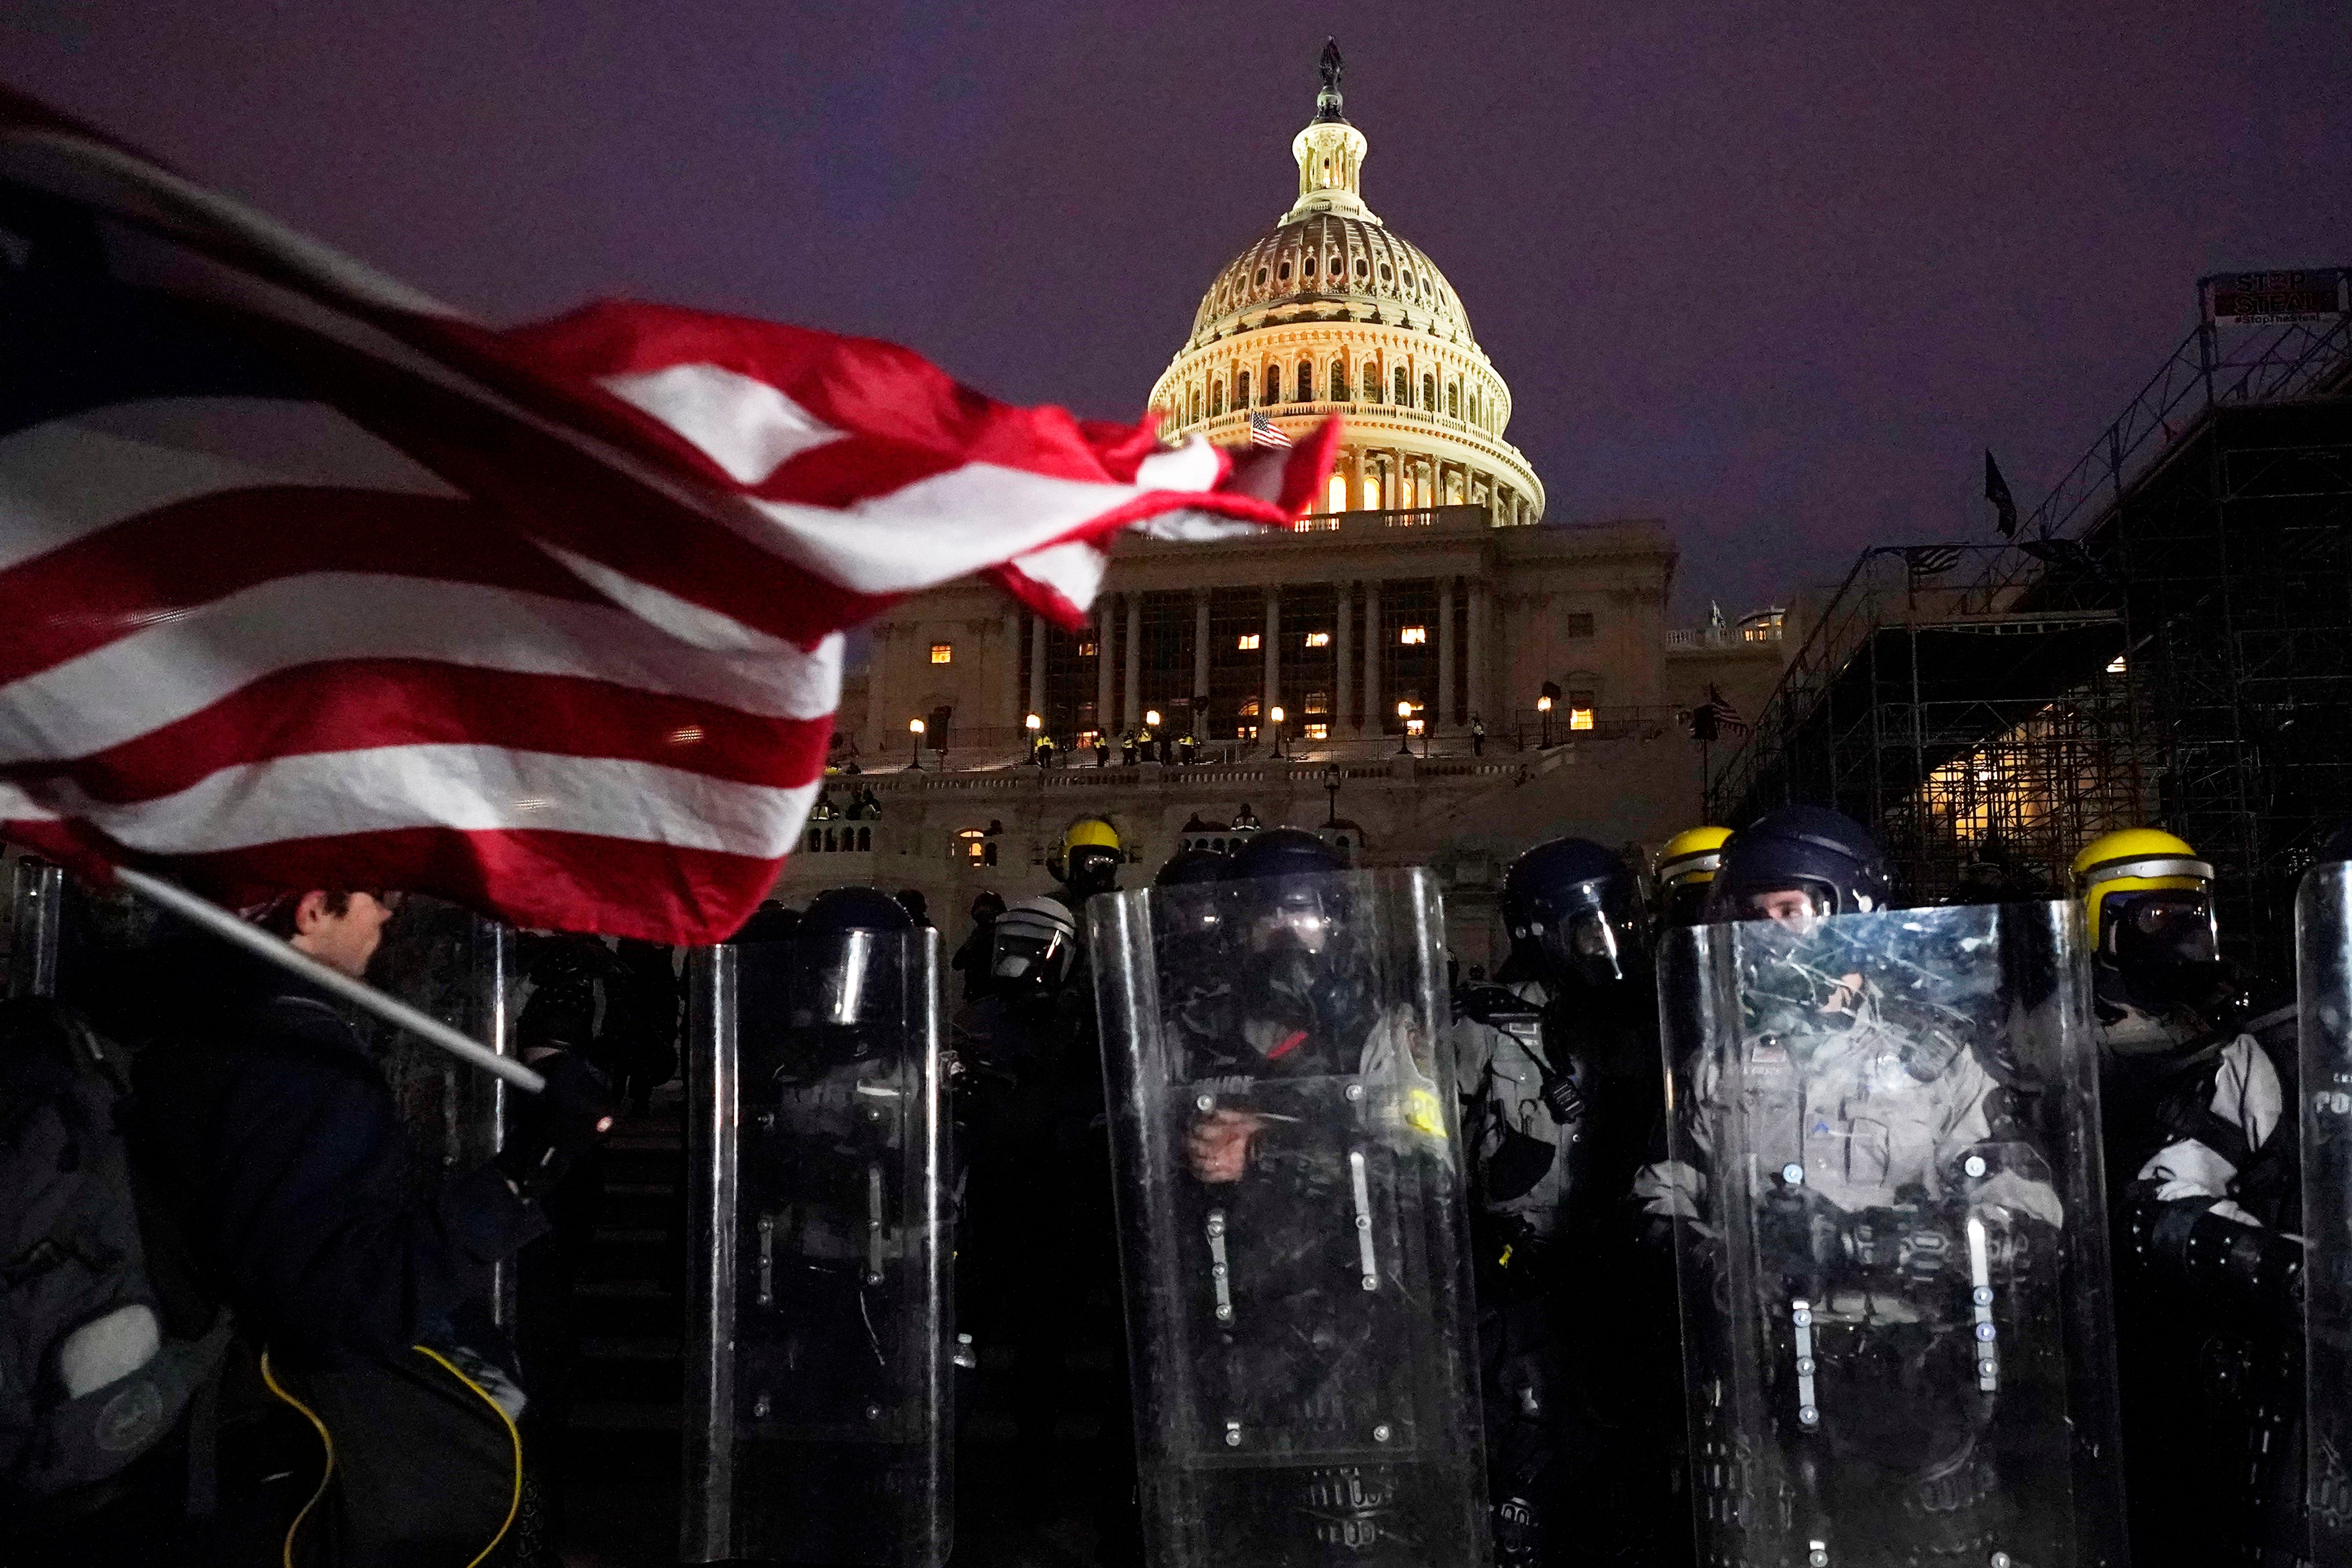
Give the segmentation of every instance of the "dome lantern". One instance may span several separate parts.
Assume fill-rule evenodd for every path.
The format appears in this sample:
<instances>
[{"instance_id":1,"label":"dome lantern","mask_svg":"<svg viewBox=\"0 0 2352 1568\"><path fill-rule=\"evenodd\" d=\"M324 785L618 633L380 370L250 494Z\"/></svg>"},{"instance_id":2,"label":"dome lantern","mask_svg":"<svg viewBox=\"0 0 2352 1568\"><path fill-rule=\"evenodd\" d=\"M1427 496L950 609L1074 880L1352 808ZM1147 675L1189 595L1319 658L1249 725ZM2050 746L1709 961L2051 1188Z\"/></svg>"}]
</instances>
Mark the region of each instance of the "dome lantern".
<instances>
[{"instance_id":1,"label":"dome lantern","mask_svg":"<svg viewBox=\"0 0 2352 1568\"><path fill-rule=\"evenodd\" d=\"M1344 119L1340 84L1342 59L1334 39L1328 38L1319 63L1321 79L1315 119L1295 137L1291 150L1299 168L1298 198L1282 223L1294 223L1319 214L1335 214L1376 224L1381 220L1365 206L1360 195L1360 167L1369 146L1366 137Z\"/></svg>"}]
</instances>

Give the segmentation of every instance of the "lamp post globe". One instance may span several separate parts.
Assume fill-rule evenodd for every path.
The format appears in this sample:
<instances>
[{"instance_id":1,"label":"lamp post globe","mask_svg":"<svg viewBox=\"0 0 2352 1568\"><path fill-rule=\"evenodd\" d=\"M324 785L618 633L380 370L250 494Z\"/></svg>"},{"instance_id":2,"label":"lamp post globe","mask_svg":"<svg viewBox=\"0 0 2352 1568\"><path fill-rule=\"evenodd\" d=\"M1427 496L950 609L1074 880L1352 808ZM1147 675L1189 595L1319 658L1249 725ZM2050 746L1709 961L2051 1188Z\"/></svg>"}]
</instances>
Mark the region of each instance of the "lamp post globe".
<instances>
[{"instance_id":1,"label":"lamp post globe","mask_svg":"<svg viewBox=\"0 0 2352 1568\"><path fill-rule=\"evenodd\" d=\"M1286 716L1285 709L1277 705L1271 708L1268 715L1274 731L1272 754L1277 757L1282 756L1282 728Z\"/></svg>"},{"instance_id":2,"label":"lamp post globe","mask_svg":"<svg viewBox=\"0 0 2352 1568\"><path fill-rule=\"evenodd\" d=\"M910 771L920 771L919 752L922 737L926 731L925 721L919 718L909 720L908 729L910 735Z\"/></svg>"},{"instance_id":3,"label":"lamp post globe","mask_svg":"<svg viewBox=\"0 0 2352 1568\"><path fill-rule=\"evenodd\" d=\"M1542 725L1540 749L1548 749L1550 744L1550 716L1554 702L1549 694L1539 696L1537 706L1541 718Z\"/></svg>"},{"instance_id":4,"label":"lamp post globe","mask_svg":"<svg viewBox=\"0 0 2352 1568\"><path fill-rule=\"evenodd\" d=\"M1412 705L1410 701L1401 700L1396 706L1396 712L1400 721L1400 747L1399 755L1410 756L1410 725Z\"/></svg>"}]
</instances>

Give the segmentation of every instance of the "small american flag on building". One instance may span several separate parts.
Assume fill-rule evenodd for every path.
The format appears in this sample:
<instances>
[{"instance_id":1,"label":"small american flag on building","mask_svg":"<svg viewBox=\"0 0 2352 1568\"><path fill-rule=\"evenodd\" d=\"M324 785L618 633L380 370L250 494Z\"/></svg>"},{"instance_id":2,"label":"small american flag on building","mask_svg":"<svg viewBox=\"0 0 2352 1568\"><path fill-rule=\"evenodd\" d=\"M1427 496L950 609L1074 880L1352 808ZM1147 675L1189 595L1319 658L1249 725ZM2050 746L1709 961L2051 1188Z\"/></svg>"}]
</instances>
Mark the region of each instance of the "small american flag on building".
<instances>
[{"instance_id":1,"label":"small american flag on building","mask_svg":"<svg viewBox=\"0 0 2352 1568\"><path fill-rule=\"evenodd\" d=\"M0 91L0 837L100 874L112 864L166 869L235 904L285 888L384 887L437 893L517 922L699 944L731 934L765 894L820 788L849 628L908 595L977 572L1066 625L1084 616L1119 529L1191 539L1289 521L1319 492L1338 436L1336 420L1288 454L1229 454L1202 440L1163 450L1148 421L1122 426L994 402L895 344L657 306L611 302L517 331L487 328L27 101Z\"/></svg>"},{"instance_id":2,"label":"small american flag on building","mask_svg":"<svg viewBox=\"0 0 2352 1568\"><path fill-rule=\"evenodd\" d=\"M1289 448L1294 446L1293 437L1277 426L1263 413L1253 412L1250 418L1251 446L1261 448Z\"/></svg>"}]
</instances>

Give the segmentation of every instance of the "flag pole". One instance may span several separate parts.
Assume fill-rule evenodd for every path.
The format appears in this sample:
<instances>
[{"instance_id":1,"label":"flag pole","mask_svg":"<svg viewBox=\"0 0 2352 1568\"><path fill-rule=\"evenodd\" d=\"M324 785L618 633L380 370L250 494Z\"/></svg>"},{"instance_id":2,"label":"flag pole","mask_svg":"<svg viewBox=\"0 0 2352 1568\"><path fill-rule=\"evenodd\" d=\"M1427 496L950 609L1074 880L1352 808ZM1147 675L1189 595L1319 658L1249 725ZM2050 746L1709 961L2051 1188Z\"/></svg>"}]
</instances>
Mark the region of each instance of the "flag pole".
<instances>
[{"instance_id":1,"label":"flag pole","mask_svg":"<svg viewBox=\"0 0 2352 1568\"><path fill-rule=\"evenodd\" d=\"M499 1055L448 1025L322 963L280 939L174 884L127 868L115 868L114 876L122 885L217 936L289 971L432 1045L526 1091L538 1094L546 1087L543 1076L512 1058Z\"/></svg>"}]
</instances>

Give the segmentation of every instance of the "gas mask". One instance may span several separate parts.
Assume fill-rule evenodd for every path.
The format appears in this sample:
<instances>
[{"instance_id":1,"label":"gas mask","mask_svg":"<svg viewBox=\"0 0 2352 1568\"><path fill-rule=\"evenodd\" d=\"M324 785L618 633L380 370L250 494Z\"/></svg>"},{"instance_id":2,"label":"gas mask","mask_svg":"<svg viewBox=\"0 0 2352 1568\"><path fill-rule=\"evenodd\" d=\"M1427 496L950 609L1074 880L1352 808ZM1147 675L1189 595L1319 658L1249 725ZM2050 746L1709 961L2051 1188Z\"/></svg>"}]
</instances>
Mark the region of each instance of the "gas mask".
<instances>
[{"instance_id":1,"label":"gas mask","mask_svg":"<svg viewBox=\"0 0 2352 1568\"><path fill-rule=\"evenodd\" d=\"M2100 910L2108 958L2123 984L2127 999L2146 1010L2160 1012L2179 1007L2206 1010L2235 990L2233 970L2219 958L2217 931L2208 894L2199 889L2155 889L2109 896Z\"/></svg>"},{"instance_id":2,"label":"gas mask","mask_svg":"<svg viewBox=\"0 0 2352 1568\"><path fill-rule=\"evenodd\" d=\"M1115 890L1121 859L1118 851L1100 846L1080 846L1070 850L1066 856L1064 881L1073 897L1081 900L1100 893Z\"/></svg>"}]
</instances>

